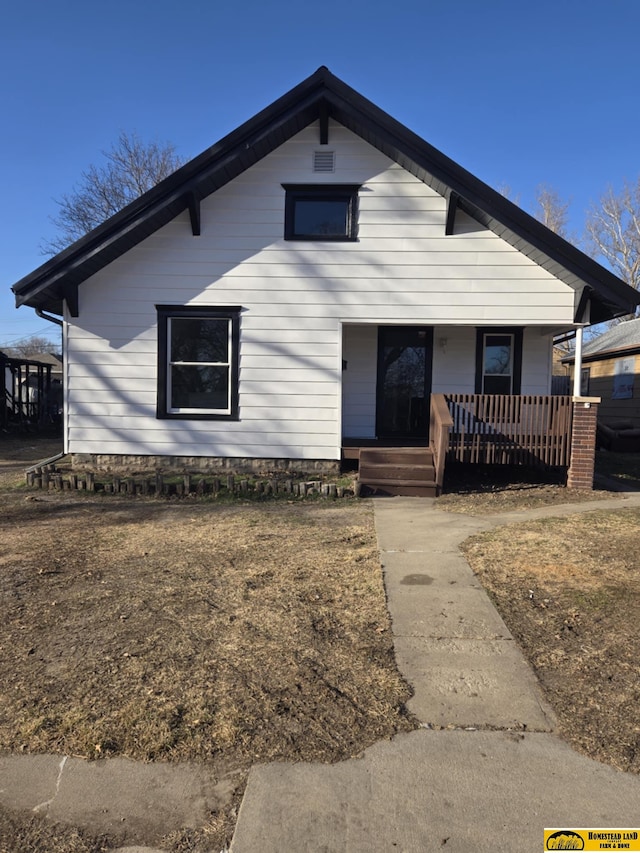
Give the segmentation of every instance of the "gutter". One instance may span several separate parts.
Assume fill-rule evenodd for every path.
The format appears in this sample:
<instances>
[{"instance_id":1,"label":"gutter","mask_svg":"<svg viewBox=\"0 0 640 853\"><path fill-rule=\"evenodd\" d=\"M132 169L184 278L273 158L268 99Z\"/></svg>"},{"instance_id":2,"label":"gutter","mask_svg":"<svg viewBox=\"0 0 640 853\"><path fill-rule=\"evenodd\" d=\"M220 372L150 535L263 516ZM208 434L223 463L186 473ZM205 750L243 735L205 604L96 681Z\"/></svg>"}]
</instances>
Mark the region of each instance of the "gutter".
<instances>
[{"instance_id":1,"label":"gutter","mask_svg":"<svg viewBox=\"0 0 640 853\"><path fill-rule=\"evenodd\" d=\"M34 472L38 469L55 462L67 455L65 452L60 452L52 457L45 460L40 461L29 467L25 469L25 473L29 473Z\"/></svg>"},{"instance_id":2,"label":"gutter","mask_svg":"<svg viewBox=\"0 0 640 853\"><path fill-rule=\"evenodd\" d=\"M43 310L39 308L34 308L35 312L38 317L63 327L63 322L61 319L45 314Z\"/></svg>"}]
</instances>

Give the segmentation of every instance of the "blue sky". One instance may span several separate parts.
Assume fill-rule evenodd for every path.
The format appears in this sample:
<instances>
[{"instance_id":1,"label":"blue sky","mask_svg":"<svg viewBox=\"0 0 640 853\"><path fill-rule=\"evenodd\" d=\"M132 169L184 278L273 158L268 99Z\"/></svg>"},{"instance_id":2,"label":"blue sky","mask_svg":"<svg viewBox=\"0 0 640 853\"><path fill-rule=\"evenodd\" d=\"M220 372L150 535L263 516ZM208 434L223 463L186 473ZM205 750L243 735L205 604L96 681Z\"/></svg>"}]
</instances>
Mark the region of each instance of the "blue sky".
<instances>
[{"instance_id":1,"label":"blue sky","mask_svg":"<svg viewBox=\"0 0 640 853\"><path fill-rule=\"evenodd\" d=\"M392 3L358 0L303 3L286 0L248 0L235 4L214 0L5 0L0 21L0 107L4 130L0 135L0 258L0 348L31 334L55 335L55 327L40 320L30 308L15 309L10 286L45 261L38 246L54 234L55 199L71 189L83 171L125 131L136 132L143 140L171 141L183 157L193 157L323 65L481 179L497 188L508 186L520 205L531 212L537 186L545 182L571 203L571 230L582 233L585 211L610 184L617 188L640 175L640 52L636 46L640 23L640 2L633 0L401 0Z\"/></svg>"}]
</instances>

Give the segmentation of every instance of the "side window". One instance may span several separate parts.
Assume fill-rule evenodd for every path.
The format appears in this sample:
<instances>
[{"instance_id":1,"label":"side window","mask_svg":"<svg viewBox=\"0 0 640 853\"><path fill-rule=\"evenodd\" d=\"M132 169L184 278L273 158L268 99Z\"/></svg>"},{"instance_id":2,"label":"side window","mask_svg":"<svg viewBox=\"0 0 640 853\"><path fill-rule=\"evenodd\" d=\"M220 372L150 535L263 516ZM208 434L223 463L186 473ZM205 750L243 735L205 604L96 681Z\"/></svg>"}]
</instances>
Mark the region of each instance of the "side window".
<instances>
[{"instance_id":1,"label":"side window","mask_svg":"<svg viewBox=\"0 0 640 853\"><path fill-rule=\"evenodd\" d=\"M522 342L522 329L478 329L476 351L476 393L499 395L520 394L521 384Z\"/></svg>"},{"instance_id":2,"label":"side window","mask_svg":"<svg viewBox=\"0 0 640 853\"><path fill-rule=\"evenodd\" d=\"M157 418L179 418L238 419L238 382L239 308L217 308L166 306L158 306L158 381Z\"/></svg>"},{"instance_id":3,"label":"side window","mask_svg":"<svg viewBox=\"0 0 640 853\"><path fill-rule=\"evenodd\" d=\"M348 185L283 185L286 192L285 203L285 240L345 241L355 241L357 237L357 212L358 186Z\"/></svg>"},{"instance_id":4,"label":"side window","mask_svg":"<svg viewBox=\"0 0 640 853\"><path fill-rule=\"evenodd\" d=\"M584 366L581 370L580 392L581 396L589 396L590 390L590 367L584 368Z\"/></svg>"}]
</instances>

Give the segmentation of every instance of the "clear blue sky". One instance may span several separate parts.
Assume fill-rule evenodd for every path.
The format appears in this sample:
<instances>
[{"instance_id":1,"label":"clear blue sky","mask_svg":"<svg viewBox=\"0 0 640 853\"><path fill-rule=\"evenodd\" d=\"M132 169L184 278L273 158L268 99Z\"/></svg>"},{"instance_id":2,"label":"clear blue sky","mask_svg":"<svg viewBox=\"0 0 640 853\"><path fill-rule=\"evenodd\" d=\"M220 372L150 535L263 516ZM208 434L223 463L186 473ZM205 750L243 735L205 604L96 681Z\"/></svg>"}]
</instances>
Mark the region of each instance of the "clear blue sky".
<instances>
[{"instance_id":1,"label":"clear blue sky","mask_svg":"<svg viewBox=\"0 0 640 853\"><path fill-rule=\"evenodd\" d=\"M572 203L572 231L582 232L585 211L611 183L616 188L640 175L640 2L636 0L456 0L323 0L311 4L284 0L245 0L236 4L219 0L4 0L0 26L0 102L3 130L0 134L0 254L2 266L0 293L0 348L30 334L55 334L55 327L37 318L31 308L15 309L10 286L45 261L38 246L55 232L49 218L57 213L55 199L71 189L81 173L124 131L137 133L143 140L172 141L181 155L190 159L323 65L492 187L508 186L523 208L532 211L536 186L545 182Z\"/></svg>"}]
</instances>

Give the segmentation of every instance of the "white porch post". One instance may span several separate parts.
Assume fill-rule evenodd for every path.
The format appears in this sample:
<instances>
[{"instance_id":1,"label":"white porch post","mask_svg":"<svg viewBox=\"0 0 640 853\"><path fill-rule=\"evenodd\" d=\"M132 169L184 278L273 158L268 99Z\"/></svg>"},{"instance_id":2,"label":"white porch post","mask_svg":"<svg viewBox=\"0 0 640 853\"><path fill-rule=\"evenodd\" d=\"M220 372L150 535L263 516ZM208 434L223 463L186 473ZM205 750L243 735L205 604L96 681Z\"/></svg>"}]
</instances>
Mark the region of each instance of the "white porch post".
<instances>
[{"instance_id":1,"label":"white porch post","mask_svg":"<svg viewBox=\"0 0 640 853\"><path fill-rule=\"evenodd\" d=\"M579 327L576 331L575 358L574 367L573 397L581 397L581 383L582 361L583 327Z\"/></svg>"}]
</instances>

